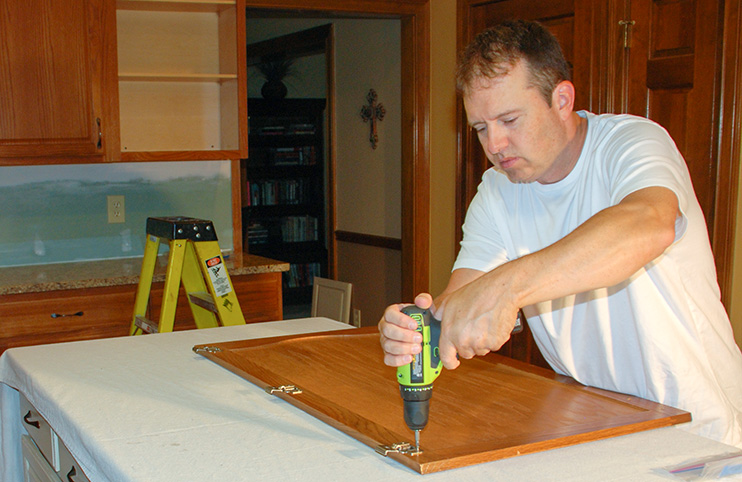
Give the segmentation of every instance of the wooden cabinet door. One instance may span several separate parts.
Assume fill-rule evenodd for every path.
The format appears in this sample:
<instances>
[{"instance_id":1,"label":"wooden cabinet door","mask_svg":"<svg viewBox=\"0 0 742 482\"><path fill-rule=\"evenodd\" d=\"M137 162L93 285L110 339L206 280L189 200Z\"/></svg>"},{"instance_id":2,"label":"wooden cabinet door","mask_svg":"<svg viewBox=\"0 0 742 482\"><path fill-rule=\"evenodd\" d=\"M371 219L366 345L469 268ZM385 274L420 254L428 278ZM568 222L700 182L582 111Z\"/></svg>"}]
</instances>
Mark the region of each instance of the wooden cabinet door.
<instances>
[{"instance_id":1,"label":"wooden cabinet door","mask_svg":"<svg viewBox=\"0 0 742 482\"><path fill-rule=\"evenodd\" d=\"M670 2L657 0L630 0L626 17L632 22L627 33L628 44L624 46L625 59L621 82L626 88L617 93L626 97L621 102L623 111L652 119L666 128L686 160L697 197L706 218L709 233L714 234L715 204L717 190L719 113L721 62L723 3L716 0L682 0Z\"/></svg>"},{"instance_id":2,"label":"wooden cabinet door","mask_svg":"<svg viewBox=\"0 0 742 482\"><path fill-rule=\"evenodd\" d=\"M0 164L26 163L32 158L45 162L66 162L58 159L84 157L102 159L105 151L103 131L112 130L108 124L113 116L106 109L115 108L114 92L108 93L104 103L103 93L104 74L109 68L108 62L115 64L115 47L111 60L110 28L105 28L104 19L110 18L111 2L103 0L26 0L4 2L0 12Z\"/></svg>"}]
</instances>

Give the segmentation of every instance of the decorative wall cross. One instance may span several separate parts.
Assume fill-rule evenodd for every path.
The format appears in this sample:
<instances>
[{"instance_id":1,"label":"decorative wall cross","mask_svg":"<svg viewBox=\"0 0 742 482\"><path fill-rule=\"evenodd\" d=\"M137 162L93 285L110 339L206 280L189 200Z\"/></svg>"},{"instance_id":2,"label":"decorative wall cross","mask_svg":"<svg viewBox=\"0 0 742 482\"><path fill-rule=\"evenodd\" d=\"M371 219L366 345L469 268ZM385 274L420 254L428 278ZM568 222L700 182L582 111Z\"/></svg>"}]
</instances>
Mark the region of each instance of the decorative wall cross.
<instances>
[{"instance_id":1,"label":"decorative wall cross","mask_svg":"<svg viewBox=\"0 0 742 482\"><path fill-rule=\"evenodd\" d=\"M369 138L372 148L376 149L378 143L377 122L383 120L385 113L385 109L381 103L377 104L376 101L378 96L374 89L370 89L366 97L368 105L362 105L360 114L364 122L370 122L370 134Z\"/></svg>"}]
</instances>

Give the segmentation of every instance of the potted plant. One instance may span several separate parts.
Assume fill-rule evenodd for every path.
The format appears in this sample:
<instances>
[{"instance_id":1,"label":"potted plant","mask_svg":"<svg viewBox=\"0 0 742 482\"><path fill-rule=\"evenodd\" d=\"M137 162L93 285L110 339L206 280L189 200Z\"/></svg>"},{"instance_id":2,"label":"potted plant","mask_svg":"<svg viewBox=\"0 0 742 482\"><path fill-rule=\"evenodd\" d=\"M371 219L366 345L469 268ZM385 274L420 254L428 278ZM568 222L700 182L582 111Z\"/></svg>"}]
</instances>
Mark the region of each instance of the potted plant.
<instances>
[{"instance_id":1,"label":"potted plant","mask_svg":"<svg viewBox=\"0 0 742 482\"><path fill-rule=\"evenodd\" d=\"M295 58L278 58L265 61L257 65L257 68L265 80L265 82L261 89L262 96L267 99L283 99L287 94L287 88L283 81L285 78L295 74L294 67Z\"/></svg>"}]
</instances>

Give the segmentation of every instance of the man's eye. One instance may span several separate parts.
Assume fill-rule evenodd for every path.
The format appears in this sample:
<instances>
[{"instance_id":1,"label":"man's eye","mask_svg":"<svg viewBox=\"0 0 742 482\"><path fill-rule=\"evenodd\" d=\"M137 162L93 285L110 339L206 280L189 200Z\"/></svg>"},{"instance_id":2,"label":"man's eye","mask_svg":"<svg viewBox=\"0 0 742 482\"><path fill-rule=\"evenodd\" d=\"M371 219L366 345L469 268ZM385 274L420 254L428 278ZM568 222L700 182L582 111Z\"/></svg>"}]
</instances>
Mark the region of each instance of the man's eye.
<instances>
[{"instance_id":1,"label":"man's eye","mask_svg":"<svg viewBox=\"0 0 742 482\"><path fill-rule=\"evenodd\" d=\"M506 118L508 119L503 119L503 124L508 125L510 125L516 122L517 120L517 118Z\"/></svg>"}]
</instances>

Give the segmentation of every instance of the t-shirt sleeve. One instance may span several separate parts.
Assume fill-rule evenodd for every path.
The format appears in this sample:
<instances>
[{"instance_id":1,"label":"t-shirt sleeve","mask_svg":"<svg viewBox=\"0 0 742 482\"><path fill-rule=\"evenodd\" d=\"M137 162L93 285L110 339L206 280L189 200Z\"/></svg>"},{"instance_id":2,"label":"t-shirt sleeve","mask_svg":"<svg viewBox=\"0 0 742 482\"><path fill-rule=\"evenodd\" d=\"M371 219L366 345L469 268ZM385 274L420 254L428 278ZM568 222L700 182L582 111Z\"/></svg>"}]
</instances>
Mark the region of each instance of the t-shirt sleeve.
<instances>
[{"instance_id":1,"label":"t-shirt sleeve","mask_svg":"<svg viewBox=\"0 0 742 482\"><path fill-rule=\"evenodd\" d=\"M460 251L452 269L466 268L487 272L508 261L505 247L497 228L496 216L488 207L492 201L487 198L493 195L486 187L487 179L487 174L468 208L463 228L463 238L460 245Z\"/></svg>"},{"instance_id":2,"label":"t-shirt sleeve","mask_svg":"<svg viewBox=\"0 0 742 482\"><path fill-rule=\"evenodd\" d=\"M685 214L689 200L693 196L689 175L685 161L667 132L660 125L647 121L631 123L620 129L618 134L611 137L609 142L613 144L606 152L614 151L616 155L607 167L611 193L611 204L616 204L630 194L641 189L658 186L670 189L677 197L681 214L676 221L676 241L684 234L687 224Z\"/></svg>"}]
</instances>

